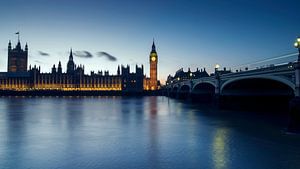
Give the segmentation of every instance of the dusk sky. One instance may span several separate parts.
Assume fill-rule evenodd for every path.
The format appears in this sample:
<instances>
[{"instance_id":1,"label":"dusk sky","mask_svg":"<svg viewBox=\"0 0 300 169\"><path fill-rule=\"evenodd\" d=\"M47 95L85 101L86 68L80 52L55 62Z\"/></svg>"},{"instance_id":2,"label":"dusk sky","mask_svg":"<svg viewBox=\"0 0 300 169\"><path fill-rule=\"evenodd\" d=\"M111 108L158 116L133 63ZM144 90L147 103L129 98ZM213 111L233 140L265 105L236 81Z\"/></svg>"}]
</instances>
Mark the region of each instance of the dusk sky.
<instances>
[{"instance_id":1,"label":"dusk sky","mask_svg":"<svg viewBox=\"0 0 300 169\"><path fill-rule=\"evenodd\" d=\"M0 2L0 19L1 23L0 32L0 71L7 71L7 44L10 39L14 46L17 42L17 37L14 33L20 31L22 48L27 41L29 48L29 64L41 65L42 72L49 72L53 64L57 64L60 59L63 65L63 71L65 71L70 48L78 52L74 58L75 64L84 64L86 72L102 70L109 70L112 74L116 74L117 65L124 64L130 64L133 72L135 64L144 64L145 72L149 77L149 55L154 37L158 54L158 63L159 79L164 81L168 74L174 74L176 70L182 67L186 70L189 66L192 70L205 67L211 72L215 64L228 67L294 52L293 43L295 39L300 33L300 0L292 0L279 1L271 0L223 0L196 0L159 0L144 1L140 0L132 1L100 0L69 1L65 0L11 0ZM115 57L115 59L104 56L98 56L99 52L105 52Z\"/></svg>"}]
</instances>

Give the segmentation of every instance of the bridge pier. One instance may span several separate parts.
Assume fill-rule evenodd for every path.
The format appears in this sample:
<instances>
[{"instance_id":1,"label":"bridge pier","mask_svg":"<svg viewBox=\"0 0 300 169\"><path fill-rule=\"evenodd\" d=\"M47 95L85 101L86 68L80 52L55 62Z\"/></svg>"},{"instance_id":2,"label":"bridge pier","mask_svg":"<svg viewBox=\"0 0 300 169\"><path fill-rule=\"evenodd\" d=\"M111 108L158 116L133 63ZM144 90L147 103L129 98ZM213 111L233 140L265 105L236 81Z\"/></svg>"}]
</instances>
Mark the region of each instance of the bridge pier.
<instances>
[{"instance_id":1,"label":"bridge pier","mask_svg":"<svg viewBox=\"0 0 300 169\"><path fill-rule=\"evenodd\" d=\"M220 75L216 67L215 69L215 76L216 80L215 85L215 94L213 99L213 103L216 107L220 108L221 99L220 96Z\"/></svg>"},{"instance_id":2,"label":"bridge pier","mask_svg":"<svg viewBox=\"0 0 300 169\"><path fill-rule=\"evenodd\" d=\"M294 66L295 68L295 95L296 97L300 97L300 45L298 48L298 57L297 61Z\"/></svg>"},{"instance_id":3,"label":"bridge pier","mask_svg":"<svg viewBox=\"0 0 300 169\"><path fill-rule=\"evenodd\" d=\"M216 94L213 96L212 103L216 108L222 108L222 104L220 94Z\"/></svg>"},{"instance_id":4,"label":"bridge pier","mask_svg":"<svg viewBox=\"0 0 300 169\"><path fill-rule=\"evenodd\" d=\"M299 96L294 98L290 101L289 108L289 122L288 131L291 132L296 133L300 133L300 98Z\"/></svg>"},{"instance_id":5,"label":"bridge pier","mask_svg":"<svg viewBox=\"0 0 300 169\"><path fill-rule=\"evenodd\" d=\"M290 123L289 121L288 131L291 132L300 133L300 48L298 48L298 53L299 51L297 63L296 61L295 66L295 96L290 102L289 109Z\"/></svg>"}]
</instances>

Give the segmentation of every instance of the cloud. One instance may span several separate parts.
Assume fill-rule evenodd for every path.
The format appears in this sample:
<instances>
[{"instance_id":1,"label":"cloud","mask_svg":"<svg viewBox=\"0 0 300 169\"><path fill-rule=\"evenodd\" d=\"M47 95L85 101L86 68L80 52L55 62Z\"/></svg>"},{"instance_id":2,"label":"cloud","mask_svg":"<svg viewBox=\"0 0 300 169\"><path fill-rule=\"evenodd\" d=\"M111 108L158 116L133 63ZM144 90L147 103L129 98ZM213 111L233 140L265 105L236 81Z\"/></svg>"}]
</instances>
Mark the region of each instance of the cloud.
<instances>
[{"instance_id":1,"label":"cloud","mask_svg":"<svg viewBox=\"0 0 300 169\"><path fill-rule=\"evenodd\" d=\"M117 58L114 56L113 56L106 52L97 52L97 55L100 57L104 56L105 57L110 61L117 61Z\"/></svg>"},{"instance_id":2,"label":"cloud","mask_svg":"<svg viewBox=\"0 0 300 169\"><path fill-rule=\"evenodd\" d=\"M75 56L83 58L92 58L93 56L90 52L86 51L75 51L74 54Z\"/></svg>"},{"instance_id":3,"label":"cloud","mask_svg":"<svg viewBox=\"0 0 300 169\"><path fill-rule=\"evenodd\" d=\"M35 63L44 64L43 62L36 60L34 60Z\"/></svg>"},{"instance_id":4,"label":"cloud","mask_svg":"<svg viewBox=\"0 0 300 169\"><path fill-rule=\"evenodd\" d=\"M44 56L50 56L50 54L42 51L38 51L39 55Z\"/></svg>"}]
</instances>

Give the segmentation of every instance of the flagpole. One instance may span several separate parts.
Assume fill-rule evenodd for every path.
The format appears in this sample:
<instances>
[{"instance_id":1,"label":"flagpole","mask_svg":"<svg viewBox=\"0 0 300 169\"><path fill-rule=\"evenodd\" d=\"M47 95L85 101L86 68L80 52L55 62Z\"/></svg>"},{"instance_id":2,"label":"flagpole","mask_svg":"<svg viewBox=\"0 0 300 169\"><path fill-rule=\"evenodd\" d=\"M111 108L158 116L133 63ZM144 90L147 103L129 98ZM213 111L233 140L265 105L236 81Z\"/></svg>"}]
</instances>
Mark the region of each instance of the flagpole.
<instances>
[{"instance_id":1,"label":"flagpole","mask_svg":"<svg viewBox=\"0 0 300 169\"><path fill-rule=\"evenodd\" d=\"M19 32L14 33L18 35L18 42L20 42L20 32L18 31Z\"/></svg>"}]
</instances>

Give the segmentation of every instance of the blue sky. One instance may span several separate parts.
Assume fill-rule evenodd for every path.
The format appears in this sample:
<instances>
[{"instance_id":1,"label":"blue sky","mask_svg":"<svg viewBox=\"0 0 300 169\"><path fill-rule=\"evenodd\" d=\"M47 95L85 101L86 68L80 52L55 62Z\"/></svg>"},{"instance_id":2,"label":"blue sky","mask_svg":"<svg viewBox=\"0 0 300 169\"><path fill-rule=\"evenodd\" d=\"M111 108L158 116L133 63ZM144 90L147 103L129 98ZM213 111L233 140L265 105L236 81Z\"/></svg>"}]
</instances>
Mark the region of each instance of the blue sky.
<instances>
[{"instance_id":1,"label":"blue sky","mask_svg":"<svg viewBox=\"0 0 300 169\"><path fill-rule=\"evenodd\" d=\"M181 67L195 69L205 67L211 72L216 62L222 66L233 66L297 51L292 46L295 39L300 33L300 15L299 11L300 1L294 0L277 1L269 0L251 0L205 0L160 0L142 1L90 0L78 1L56 0L11 0L0 3L0 71L7 71L7 44L10 39L14 45L18 40L14 33L20 30L22 46L28 41L29 49L29 64L41 65L42 71L49 72L53 64L57 64L61 60L65 71L69 51L72 46L74 51L88 51L93 57L74 57L75 64L85 64L86 74L93 70L109 70L115 75L118 64L130 64L133 70L135 64L144 64L145 72L149 77L149 55L153 38L155 38L159 60L159 78L164 81L168 74L172 74ZM106 56L98 57L97 52L106 52L116 57L116 61L109 60ZM40 51L50 55L41 55Z\"/></svg>"}]
</instances>

